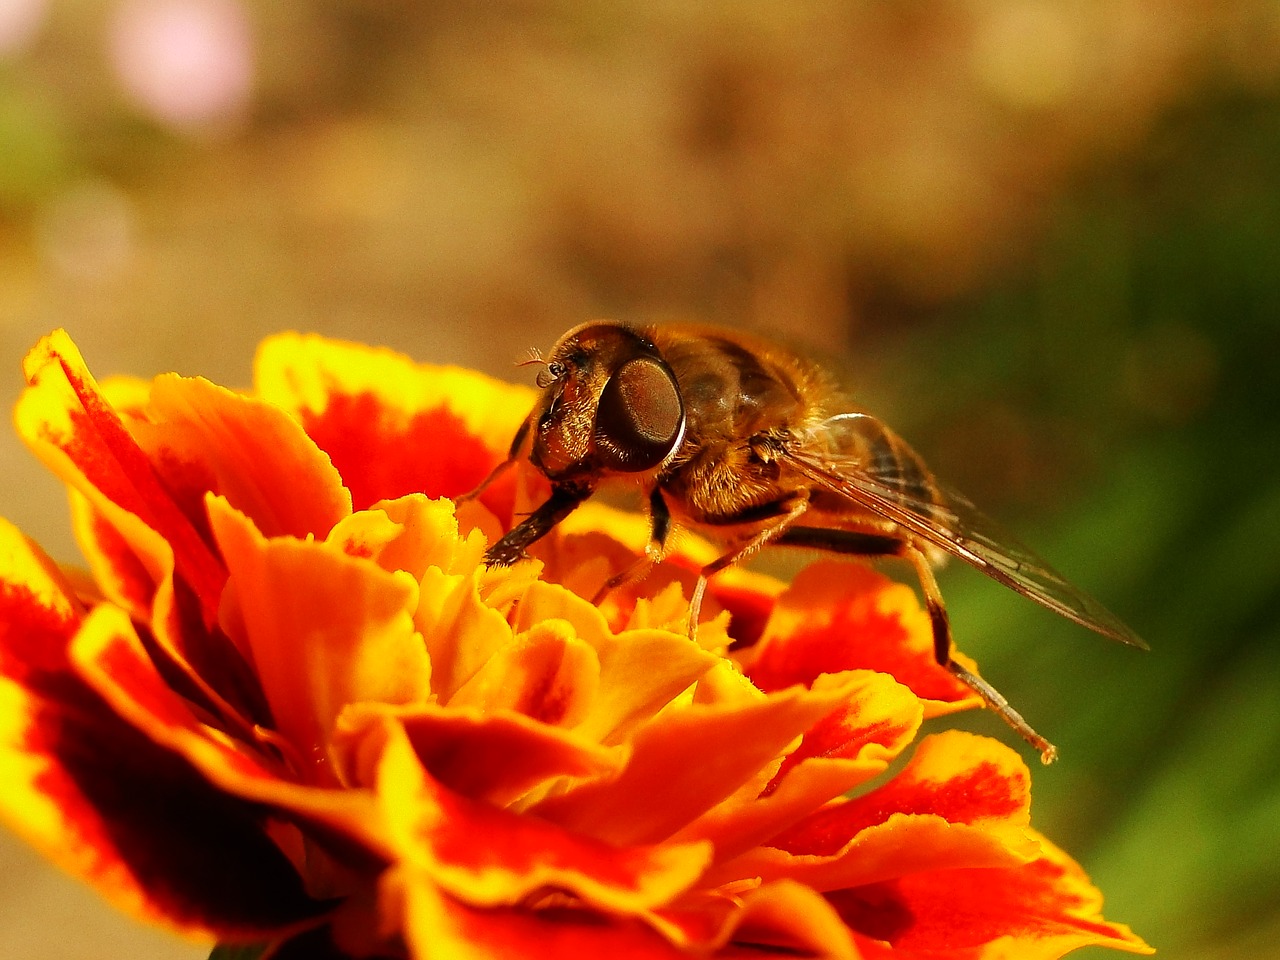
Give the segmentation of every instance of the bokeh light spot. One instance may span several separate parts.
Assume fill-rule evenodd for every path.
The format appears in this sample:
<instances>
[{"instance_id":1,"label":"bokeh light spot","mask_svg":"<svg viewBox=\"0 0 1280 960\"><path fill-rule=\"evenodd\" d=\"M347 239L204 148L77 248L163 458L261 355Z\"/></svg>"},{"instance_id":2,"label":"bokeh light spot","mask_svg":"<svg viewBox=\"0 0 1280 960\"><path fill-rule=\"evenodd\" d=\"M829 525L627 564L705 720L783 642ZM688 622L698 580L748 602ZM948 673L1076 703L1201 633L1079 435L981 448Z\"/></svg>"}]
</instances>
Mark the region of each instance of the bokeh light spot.
<instances>
[{"instance_id":1,"label":"bokeh light spot","mask_svg":"<svg viewBox=\"0 0 1280 960\"><path fill-rule=\"evenodd\" d=\"M0 57L13 55L23 50L33 40L45 18L47 7L45 0L0 0Z\"/></svg>"},{"instance_id":2,"label":"bokeh light spot","mask_svg":"<svg viewBox=\"0 0 1280 960\"><path fill-rule=\"evenodd\" d=\"M253 40L243 8L233 0L129 0L116 11L111 34L111 55L114 68L127 95L136 105L162 123L187 130L214 129L241 114L247 106L252 87L254 69Z\"/></svg>"}]
</instances>

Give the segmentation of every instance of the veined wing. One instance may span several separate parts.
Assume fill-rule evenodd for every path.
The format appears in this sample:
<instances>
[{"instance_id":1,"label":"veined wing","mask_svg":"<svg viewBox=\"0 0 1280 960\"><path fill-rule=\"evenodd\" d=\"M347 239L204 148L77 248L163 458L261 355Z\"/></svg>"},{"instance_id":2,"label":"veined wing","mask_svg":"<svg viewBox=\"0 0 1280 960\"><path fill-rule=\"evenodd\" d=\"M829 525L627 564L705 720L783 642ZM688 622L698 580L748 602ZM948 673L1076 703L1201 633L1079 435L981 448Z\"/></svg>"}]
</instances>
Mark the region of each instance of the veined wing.
<instances>
[{"instance_id":1,"label":"veined wing","mask_svg":"<svg viewBox=\"0 0 1280 960\"><path fill-rule=\"evenodd\" d=\"M1147 644L1129 627L1102 604L1072 584L1040 558L1004 533L965 497L930 480L928 491L920 482L904 483L899 465L890 458L834 454L803 443L789 449L785 455L788 462L817 487L834 492L898 526L916 538L962 560L1006 586L1081 625L1122 643L1147 650ZM872 418L858 413L859 424L889 433Z\"/></svg>"}]
</instances>

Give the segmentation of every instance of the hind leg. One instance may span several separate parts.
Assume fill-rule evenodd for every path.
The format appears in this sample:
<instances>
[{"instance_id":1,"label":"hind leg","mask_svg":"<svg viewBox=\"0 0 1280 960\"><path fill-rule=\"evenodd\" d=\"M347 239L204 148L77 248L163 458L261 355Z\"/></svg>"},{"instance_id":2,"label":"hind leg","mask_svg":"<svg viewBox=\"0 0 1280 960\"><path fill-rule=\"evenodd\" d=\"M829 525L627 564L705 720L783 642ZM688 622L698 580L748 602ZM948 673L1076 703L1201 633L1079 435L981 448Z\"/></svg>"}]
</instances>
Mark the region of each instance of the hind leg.
<instances>
[{"instance_id":1,"label":"hind leg","mask_svg":"<svg viewBox=\"0 0 1280 960\"><path fill-rule=\"evenodd\" d=\"M936 661L980 697L986 706L998 715L1028 743L1040 752L1042 762L1047 764L1056 759L1057 749L1034 730L1008 700L986 681L953 659L953 642L946 608L926 555L917 547L903 540L886 535L807 527L793 527L776 538L775 543L814 548L849 555L868 557L899 557L911 563L920 583L930 620Z\"/></svg>"}]
</instances>

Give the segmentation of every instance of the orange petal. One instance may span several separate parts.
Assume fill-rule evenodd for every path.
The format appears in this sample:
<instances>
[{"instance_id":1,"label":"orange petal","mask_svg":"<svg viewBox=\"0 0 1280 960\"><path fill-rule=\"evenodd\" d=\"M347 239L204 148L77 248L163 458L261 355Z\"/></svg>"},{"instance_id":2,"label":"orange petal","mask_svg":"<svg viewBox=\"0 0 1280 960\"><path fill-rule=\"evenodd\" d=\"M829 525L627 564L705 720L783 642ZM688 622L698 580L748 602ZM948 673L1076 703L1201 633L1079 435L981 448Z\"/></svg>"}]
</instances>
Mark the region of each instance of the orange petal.
<instances>
[{"instance_id":1,"label":"orange petal","mask_svg":"<svg viewBox=\"0 0 1280 960\"><path fill-rule=\"evenodd\" d=\"M404 570L420 580L431 566L449 574L472 574L480 567L487 544L477 530L461 536L453 502L446 499L432 500L420 494L412 494L398 499L378 502L371 509L354 514L335 527L328 538L329 542L350 555L368 557L387 570Z\"/></svg>"},{"instance_id":2,"label":"orange petal","mask_svg":"<svg viewBox=\"0 0 1280 960\"><path fill-rule=\"evenodd\" d=\"M836 960L860 960L847 926L823 898L798 884L779 882L732 897L700 898L697 904L660 911L640 922L602 916L570 906L539 910L479 910L463 904L439 890L423 872L401 867L385 874L380 890L384 911L402 924L412 957L426 960L510 960L514 958L552 957L568 960L674 960L681 957L701 956L732 960L813 956Z\"/></svg>"},{"instance_id":3,"label":"orange petal","mask_svg":"<svg viewBox=\"0 0 1280 960\"><path fill-rule=\"evenodd\" d=\"M596 652L590 645L574 636L570 624L549 619L538 624L495 653L448 701L451 707L477 708L483 711L510 710L546 724L569 728L577 725L586 717L597 695L600 666Z\"/></svg>"},{"instance_id":4,"label":"orange petal","mask_svg":"<svg viewBox=\"0 0 1280 960\"><path fill-rule=\"evenodd\" d=\"M560 960L679 960L689 955L638 921L603 919L593 913L564 910L559 912L475 909L444 895L423 872L402 868L386 874L380 891L384 909L397 915L412 960L511 960L546 957Z\"/></svg>"},{"instance_id":5,"label":"orange petal","mask_svg":"<svg viewBox=\"0 0 1280 960\"><path fill-rule=\"evenodd\" d=\"M204 936L226 934L257 936L275 931L315 912L290 864L260 831L256 807L218 793L184 761L156 745L123 720L69 668L68 649L81 621L50 561L8 524L0 521L0 781L0 811L11 827L64 869L92 884L118 908L141 920Z\"/></svg>"},{"instance_id":6,"label":"orange petal","mask_svg":"<svg viewBox=\"0 0 1280 960\"><path fill-rule=\"evenodd\" d=\"M582 735L607 743L619 743L638 725L644 722L721 661L681 635L660 629L629 630L613 634L596 608L559 585L536 582L529 586L519 601L516 628L530 628L535 624L558 620L570 624L576 636L593 647L599 659L599 686L589 711L576 728Z\"/></svg>"},{"instance_id":7,"label":"orange petal","mask_svg":"<svg viewBox=\"0 0 1280 960\"><path fill-rule=\"evenodd\" d=\"M867 668L890 674L926 702L926 716L981 704L976 696L935 661L930 623L909 587L894 582L863 565L850 562L821 562L805 568L778 600L760 643L756 646L747 672L763 690L779 689L794 683L809 683L819 674Z\"/></svg>"},{"instance_id":8,"label":"orange petal","mask_svg":"<svg viewBox=\"0 0 1280 960\"><path fill-rule=\"evenodd\" d=\"M403 732L388 724L387 741L378 769L378 795L401 861L427 873L437 885L471 906L494 907L523 904L552 890L564 892L593 907L614 914L637 914L664 904L694 885L710 858L710 845L698 843L619 847L575 834L542 820L477 803L447 791L426 775Z\"/></svg>"},{"instance_id":9,"label":"orange petal","mask_svg":"<svg viewBox=\"0 0 1280 960\"><path fill-rule=\"evenodd\" d=\"M339 722L339 744L349 750L357 745L371 725L390 715L398 720L423 766L434 779L457 794L495 806L506 806L545 782L562 777L608 777L618 772L625 756L619 748L605 748L573 732L533 720L523 714L509 710L480 711L427 703L398 708L363 704L345 710Z\"/></svg>"},{"instance_id":10,"label":"orange petal","mask_svg":"<svg viewBox=\"0 0 1280 960\"><path fill-rule=\"evenodd\" d=\"M453 505L449 500L430 500L418 494L380 502L369 510L356 513L334 526L327 543L347 554L368 559L388 571L403 570L419 582L419 600L414 612L414 624L424 640L432 667L432 693L445 701L503 646L511 642L513 634L502 612L492 608L491 587L498 577L515 590L513 601L535 574L528 569L487 571L481 566L486 541L477 530L461 536ZM481 600L481 584L487 587L488 600Z\"/></svg>"},{"instance_id":11,"label":"orange petal","mask_svg":"<svg viewBox=\"0 0 1280 960\"><path fill-rule=\"evenodd\" d=\"M432 667L432 692L447 703L468 680L504 646L512 642L513 632L502 612L492 607L492 593L482 600L480 584L490 578L483 573L469 575L449 574L434 567L425 570L420 582L418 603L414 613L414 624L423 638ZM491 572L491 577L510 585L528 583L536 572L523 569L497 570Z\"/></svg>"},{"instance_id":12,"label":"orange petal","mask_svg":"<svg viewBox=\"0 0 1280 960\"><path fill-rule=\"evenodd\" d=\"M718 861L728 860L777 835L831 799L840 796L883 772L891 761L911 742L920 724L921 712L918 698L884 674L863 671L849 675L860 684L852 690L847 703L807 729L799 746L785 757L779 769L763 791L739 791L676 834L676 839L709 839L715 844Z\"/></svg>"},{"instance_id":13,"label":"orange petal","mask_svg":"<svg viewBox=\"0 0 1280 960\"><path fill-rule=\"evenodd\" d=\"M120 533L157 583L174 570L198 596L207 623L216 622L217 607L226 574L219 560L159 478L149 460L100 391L74 345L63 331L58 331L42 339L28 356L24 365L29 385L14 411L19 432L39 458L70 485L82 492Z\"/></svg>"},{"instance_id":14,"label":"orange petal","mask_svg":"<svg viewBox=\"0 0 1280 960\"><path fill-rule=\"evenodd\" d=\"M623 774L611 782L589 782L535 806L537 816L615 843L653 842L664 839L723 800L754 777L804 731L837 708L857 691L858 679L845 676L819 678L812 690L797 686L767 697L759 695L749 702L695 703L666 710L636 730L629 742L634 752Z\"/></svg>"},{"instance_id":15,"label":"orange petal","mask_svg":"<svg viewBox=\"0 0 1280 960\"><path fill-rule=\"evenodd\" d=\"M649 537L649 523L646 517L590 500L557 525L553 533L531 549L531 554L544 562L544 580L565 586L580 597L593 598L610 577L625 569L642 556ZM674 542L663 563L641 581L611 590L600 605L612 625L675 627L683 632L688 612L687 601L700 570L720 555L720 548L697 536L684 531ZM722 609L729 609L732 617L729 632L737 642L755 642L783 584L779 580L739 567L733 567L712 578L704 606L704 620L710 620ZM680 610L667 610L670 600L664 600L660 611L642 608L671 587L678 584L675 594ZM638 621L632 608L641 610Z\"/></svg>"},{"instance_id":16,"label":"orange petal","mask_svg":"<svg viewBox=\"0 0 1280 960\"><path fill-rule=\"evenodd\" d=\"M337 521L351 512L350 496L332 464L285 411L258 399L238 394L204 380L168 374L155 378L144 420L134 420L130 429L150 458L170 494L182 505L187 517L204 518L204 495L211 491L225 497L233 507L250 517L265 535L324 536Z\"/></svg>"},{"instance_id":17,"label":"orange petal","mask_svg":"<svg viewBox=\"0 0 1280 960\"><path fill-rule=\"evenodd\" d=\"M792 877L823 891L865 884L920 872L972 867L1008 867L1027 862L1039 855L1039 846L1028 838L1029 806L1029 772L1016 753L996 741L957 731L951 731L924 739L910 763L892 781L864 795L823 807L759 848L719 868L716 876Z\"/></svg>"},{"instance_id":18,"label":"orange petal","mask_svg":"<svg viewBox=\"0 0 1280 960\"><path fill-rule=\"evenodd\" d=\"M886 941L893 949L874 956L927 958L952 953L981 960L1052 960L1083 946L1096 945L1145 955L1155 952L1125 925L1108 922L1101 917L1102 898L1076 863L1042 837L1031 833L1041 846L1042 856L1027 864L1005 869L963 869L917 874L894 881L829 893L828 898L871 953L875 945L866 941Z\"/></svg>"},{"instance_id":19,"label":"orange petal","mask_svg":"<svg viewBox=\"0 0 1280 960\"><path fill-rule=\"evenodd\" d=\"M296 334L282 334L262 343L255 364L255 383L259 395L293 413L309 435L331 458L351 492L355 508L363 510L377 501L419 492L435 497L454 497L475 487L506 454L517 429L533 404L533 393L459 368L419 365L391 351ZM506 477L482 498L499 516L510 517L514 485Z\"/></svg>"},{"instance_id":20,"label":"orange petal","mask_svg":"<svg viewBox=\"0 0 1280 960\"><path fill-rule=\"evenodd\" d=\"M836 960L860 960L852 935L837 913L821 895L801 884L784 880L760 885L733 897L733 907L721 920L721 929L707 945L718 943L729 945L730 950L717 950L715 956L739 953L734 947L741 948L743 956L776 955L791 957L808 955ZM666 911L663 918L672 918L677 911ZM700 945L696 939L691 944L696 947Z\"/></svg>"},{"instance_id":21,"label":"orange petal","mask_svg":"<svg viewBox=\"0 0 1280 960\"><path fill-rule=\"evenodd\" d=\"M407 574L386 572L372 562L347 555L323 543L287 538L265 539L248 520L220 498L210 497L207 505L215 534L231 574L231 599L239 612L228 620L242 622L247 649L280 731L294 746L310 769L299 773L320 783L333 783L326 746L339 713L347 704L364 701L405 704L428 698L430 666L421 636L413 629L412 612L417 601L418 587Z\"/></svg>"}]
</instances>

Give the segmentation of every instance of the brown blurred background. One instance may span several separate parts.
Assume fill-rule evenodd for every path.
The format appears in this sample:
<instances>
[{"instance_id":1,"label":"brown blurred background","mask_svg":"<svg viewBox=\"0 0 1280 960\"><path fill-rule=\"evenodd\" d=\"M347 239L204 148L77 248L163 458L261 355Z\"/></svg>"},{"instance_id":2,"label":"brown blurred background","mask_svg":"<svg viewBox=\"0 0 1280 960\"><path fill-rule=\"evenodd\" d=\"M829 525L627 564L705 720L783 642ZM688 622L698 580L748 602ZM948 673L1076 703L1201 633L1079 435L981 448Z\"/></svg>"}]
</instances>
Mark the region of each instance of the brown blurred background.
<instances>
[{"instance_id":1,"label":"brown blurred background","mask_svg":"<svg viewBox=\"0 0 1280 960\"><path fill-rule=\"evenodd\" d=\"M1280 616L1280 389L1280 5L1273 0L875 0L871 2L442 2L174 0L0 0L0 353L4 403L18 396L20 357L49 327L67 326L97 375L178 371L246 385L255 342L279 328L314 330L524 379L511 363L585 318L697 319L773 332L832 361L860 401L897 426L954 482L1133 623L1156 648L1149 657L1110 647L973 575L957 571L944 581L961 644L1065 754L1060 765L1037 773L1037 822L1082 859L1108 895L1108 916L1131 922L1170 959L1280 957ZM202 957L208 949L135 928L7 839L0 846L0 958ZM75 559L60 488L7 432L0 435L0 510L66 562ZM987 717L972 725L1005 737Z\"/></svg>"}]
</instances>

